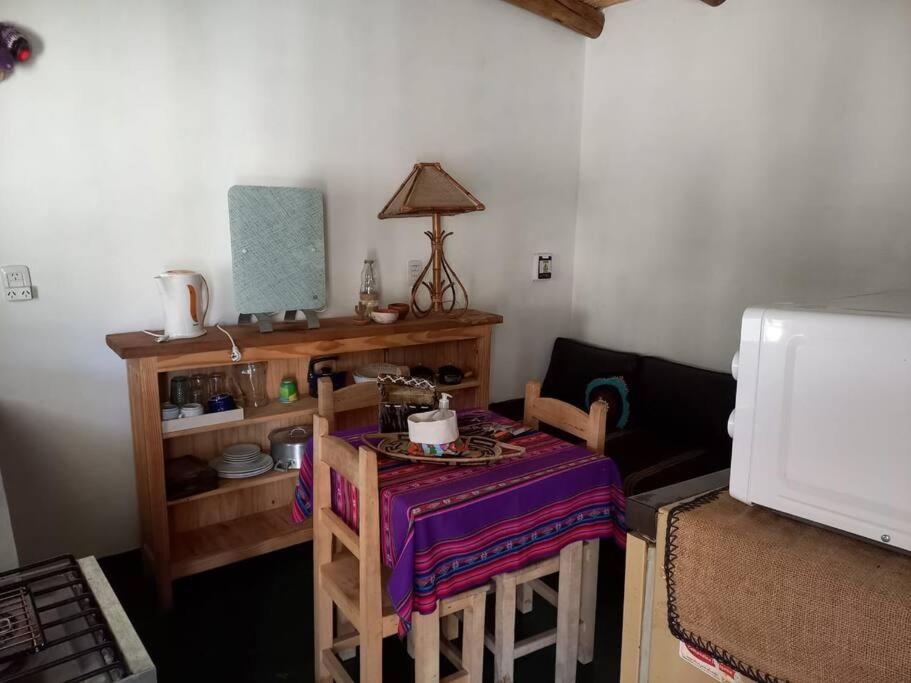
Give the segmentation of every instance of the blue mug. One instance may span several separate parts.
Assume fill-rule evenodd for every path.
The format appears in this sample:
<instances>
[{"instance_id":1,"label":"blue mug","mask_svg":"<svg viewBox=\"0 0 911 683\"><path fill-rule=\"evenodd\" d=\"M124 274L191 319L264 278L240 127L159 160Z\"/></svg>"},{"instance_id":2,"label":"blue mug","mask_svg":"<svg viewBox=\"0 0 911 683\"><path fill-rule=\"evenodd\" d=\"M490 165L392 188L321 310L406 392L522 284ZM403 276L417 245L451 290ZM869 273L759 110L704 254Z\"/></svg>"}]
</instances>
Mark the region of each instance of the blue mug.
<instances>
[{"instance_id":1,"label":"blue mug","mask_svg":"<svg viewBox=\"0 0 911 683\"><path fill-rule=\"evenodd\" d=\"M208 409L210 413L232 410L236 407L235 402L232 395L225 393L213 395L208 401Z\"/></svg>"}]
</instances>

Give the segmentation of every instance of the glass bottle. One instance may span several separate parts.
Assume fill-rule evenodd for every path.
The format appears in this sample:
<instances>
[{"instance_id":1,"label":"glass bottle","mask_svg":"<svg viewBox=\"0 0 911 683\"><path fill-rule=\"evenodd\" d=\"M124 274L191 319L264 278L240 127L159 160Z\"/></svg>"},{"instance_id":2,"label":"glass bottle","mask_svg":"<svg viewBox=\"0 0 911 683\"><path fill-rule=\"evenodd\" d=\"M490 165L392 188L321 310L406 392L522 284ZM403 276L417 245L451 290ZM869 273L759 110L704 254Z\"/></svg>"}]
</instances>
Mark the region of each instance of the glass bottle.
<instances>
[{"instance_id":1,"label":"glass bottle","mask_svg":"<svg viewBox=\"0 0 911 683\"><path fill-rule=\"evenodd\" d=\"M359 299L365 306L367 310L367 317L369 317L370 312L379 306L379 290L374 270L374 260L370 259L365 259L363 268L361 274Z\"/></svg>"}]
</instances>

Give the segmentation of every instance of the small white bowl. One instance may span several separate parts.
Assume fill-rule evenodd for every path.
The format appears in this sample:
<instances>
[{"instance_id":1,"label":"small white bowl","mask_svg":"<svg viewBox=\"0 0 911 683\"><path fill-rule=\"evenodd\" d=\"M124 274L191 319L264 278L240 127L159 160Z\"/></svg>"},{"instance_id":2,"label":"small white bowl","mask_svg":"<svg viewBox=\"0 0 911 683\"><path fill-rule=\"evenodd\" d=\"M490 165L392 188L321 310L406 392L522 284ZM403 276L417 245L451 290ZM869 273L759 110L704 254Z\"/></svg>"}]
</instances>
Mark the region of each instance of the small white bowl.
<instances>
[{"instance_id":1,"label":"small white bowl","mask_svg":"<svg viewBox=\"0 0 911 683\"><path fill-rule=\"evenodd\" d=\"M394 310L384 309L378 309L371 311L370 316L376 322L380 324L390 324L395 322L398 318L398 312Z\"/></svg>"}]
</instances>

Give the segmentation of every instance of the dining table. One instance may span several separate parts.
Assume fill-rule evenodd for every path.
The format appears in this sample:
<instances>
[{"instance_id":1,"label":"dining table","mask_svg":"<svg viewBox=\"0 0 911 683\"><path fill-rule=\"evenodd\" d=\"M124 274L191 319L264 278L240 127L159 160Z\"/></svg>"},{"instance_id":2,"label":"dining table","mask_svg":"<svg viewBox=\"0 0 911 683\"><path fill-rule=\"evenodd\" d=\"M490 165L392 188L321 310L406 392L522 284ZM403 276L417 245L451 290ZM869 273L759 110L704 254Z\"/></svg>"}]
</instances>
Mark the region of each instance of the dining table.
<instances>
[{"instance_id":1,"label":"dining table","mask_svg":"<svg viewBox=\"0 0 911 683\"><path fill-rule=\"evenodd\" d=\"M525 450L518 455L483 464L448 466L379 455L378 460L379 506L382 562L391 570L387 591L400 619L400 636L409 632L413 616L434 614L440 600L486 584L498 574L515 571L561 552L564 547L579 541L610 540L623 549L627 541L624 520L625 501L619 469L609 457L587 450L584 444L574 444L544 431L528 428L510 419L484 409L457 411L460 434L493 435ZM313 465L311 440L301 466L292 513L296 523L312 517ZM357 490L333 471L331 483L333 510L357 532L358 509ZM377 432L376 424L339 431L333 434L356 447L363 444L365 435Z\"/></svg>"}]
</instances>

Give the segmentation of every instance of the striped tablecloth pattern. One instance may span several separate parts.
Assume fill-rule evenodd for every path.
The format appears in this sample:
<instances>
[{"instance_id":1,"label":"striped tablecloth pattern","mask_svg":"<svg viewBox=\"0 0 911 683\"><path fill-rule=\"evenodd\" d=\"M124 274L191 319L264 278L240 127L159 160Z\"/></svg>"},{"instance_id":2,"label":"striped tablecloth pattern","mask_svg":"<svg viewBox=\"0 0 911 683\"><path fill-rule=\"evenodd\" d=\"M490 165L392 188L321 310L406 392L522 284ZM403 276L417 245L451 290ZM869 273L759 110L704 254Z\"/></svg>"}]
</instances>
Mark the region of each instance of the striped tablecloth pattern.
<instances>
[{"instance_id":1,"label":"striped tablecloth pattern","mask_svg":"<svg viewBox=\"0 0 911 683\"><path fill-rule=\"evenodd\" d=\"M405 629L410 627L411 612L432 613L438 600L484 584L497 574L515 570L558 553L564 546L580 540L611 539L620 547L625 547L624 498L620 473L612 460L539 431L529 431L511 441L527 449L523 455L489 465L452 467L415 463L379 456L379 474L382 560L392 571L388 590ZM293 513L295 521L301 522L312 515L312 447L300 469ZM357 530L357 491L343 479L332 474L333 509ZM516 427L513 421L485 410L460 411L459 423L483 420ZM361 434L377 431L374 426L343 431L335 434L357 447Z\"/></svg>"}]
</instances>

